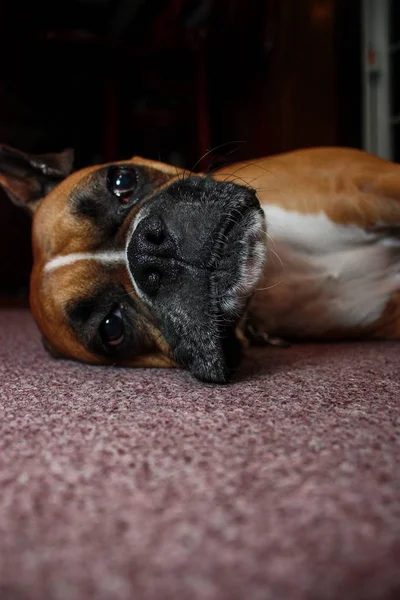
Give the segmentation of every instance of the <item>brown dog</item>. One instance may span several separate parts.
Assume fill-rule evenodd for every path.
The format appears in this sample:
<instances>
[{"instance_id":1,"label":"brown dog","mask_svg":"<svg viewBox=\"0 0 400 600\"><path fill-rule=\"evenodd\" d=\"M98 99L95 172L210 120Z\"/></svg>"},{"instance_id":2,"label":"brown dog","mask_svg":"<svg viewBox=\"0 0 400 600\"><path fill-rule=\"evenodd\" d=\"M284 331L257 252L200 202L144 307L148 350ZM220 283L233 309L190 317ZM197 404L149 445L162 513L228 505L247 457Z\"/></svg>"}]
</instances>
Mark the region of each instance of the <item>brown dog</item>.
<instances>
[{"instance_id":1,"label":"brown dog","mask_svg":"<svg viewBox=\"0 0 400 600\"><path fill-rule=\"evenodd\" d=\"M11 198L34 214L33 229L34 263L31 280L31 308L50 353L95 364L116 364L132 366L185 366L202 381L224 382L238 363L246 339L269 341L267 333L291 339L400 338L400 166L357 150L334 148L304 150L230 166L213 175L191 174L161 163L137 158L112 164L91 167L72 173L72 152L34 157L4 146L0 150L0 182Z\"/></svg>"}]
</instances>

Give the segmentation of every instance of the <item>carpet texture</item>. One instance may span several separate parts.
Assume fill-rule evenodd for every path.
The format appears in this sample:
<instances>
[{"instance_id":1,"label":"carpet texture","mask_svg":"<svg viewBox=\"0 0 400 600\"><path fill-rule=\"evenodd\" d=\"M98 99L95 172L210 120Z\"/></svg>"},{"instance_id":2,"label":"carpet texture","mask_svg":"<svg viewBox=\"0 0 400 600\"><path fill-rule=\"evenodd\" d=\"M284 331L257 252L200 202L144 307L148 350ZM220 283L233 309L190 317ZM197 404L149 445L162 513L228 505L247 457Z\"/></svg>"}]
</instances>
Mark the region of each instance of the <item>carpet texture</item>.
<instances>
[{"instance_id":1,"label":"carpet texture","mask_svg":"<svg viewBox=\"0 0 400 600\"><path fill-rule=\"evenodd\" d=\"M301 345L288 349L253 350L245 361L239 380L228 386L205 385L194 380L187 372L176 370L135 370L94 367L52 359L44 351L29 312L1 310L0 323L0 600L399 600L400 596L400 344L388 343Z\"/></svg>"}]
</instances>

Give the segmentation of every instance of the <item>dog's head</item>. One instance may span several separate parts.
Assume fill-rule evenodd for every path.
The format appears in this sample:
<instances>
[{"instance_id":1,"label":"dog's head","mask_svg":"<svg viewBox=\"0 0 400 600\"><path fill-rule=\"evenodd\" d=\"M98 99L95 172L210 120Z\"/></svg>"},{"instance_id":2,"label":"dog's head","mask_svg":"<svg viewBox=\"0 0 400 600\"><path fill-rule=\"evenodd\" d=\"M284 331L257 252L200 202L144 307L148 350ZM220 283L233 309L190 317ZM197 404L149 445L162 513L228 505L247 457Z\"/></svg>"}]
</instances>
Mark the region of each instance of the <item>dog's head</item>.
<instances>
[{"instance_id":1,"label":"dog's head","mask_svg":"<svg viewBox=\"0 0 400 600\"><path fill-rule=\"evenodd\" d=\"M31 308L50 353L96 364L117 364L129 366L185 366L200 380L223 383L240 360L241 349L236 330L262 273L265 254L265 222L256 194L252 189L201 175L191 175L164 164L137 158L122 162L91 167L72 173L72 153L68 151L55 155L28 155L4 146L0 150L0 182L13 200L33 213L33 265L30 296Z\"/></svg>"}]
</instances>

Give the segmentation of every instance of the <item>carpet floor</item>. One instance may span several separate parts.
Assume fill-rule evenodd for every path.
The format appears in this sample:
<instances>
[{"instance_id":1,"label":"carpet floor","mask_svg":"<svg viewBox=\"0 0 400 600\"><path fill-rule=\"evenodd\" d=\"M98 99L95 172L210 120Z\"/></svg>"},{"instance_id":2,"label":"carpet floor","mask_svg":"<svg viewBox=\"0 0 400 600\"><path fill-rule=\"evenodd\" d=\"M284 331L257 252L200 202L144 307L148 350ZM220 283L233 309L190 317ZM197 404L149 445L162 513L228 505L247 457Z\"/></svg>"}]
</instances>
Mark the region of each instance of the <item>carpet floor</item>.
<instances>
[{"instance_id":1,"label":"carpet floor","mask_svg":"<svg viewBox=\"0 0 400 600\"><path fill-rule=\"evenodd\" d=\"M38 332L27 310L0 310L0 600L396 600L400 599L400 345L393 343L314 344L251 351L236 382L225 387L198 383L186 372L178 370L136 370L96 367L50 358L42 347Z\"/></svg>"}]
</instances>

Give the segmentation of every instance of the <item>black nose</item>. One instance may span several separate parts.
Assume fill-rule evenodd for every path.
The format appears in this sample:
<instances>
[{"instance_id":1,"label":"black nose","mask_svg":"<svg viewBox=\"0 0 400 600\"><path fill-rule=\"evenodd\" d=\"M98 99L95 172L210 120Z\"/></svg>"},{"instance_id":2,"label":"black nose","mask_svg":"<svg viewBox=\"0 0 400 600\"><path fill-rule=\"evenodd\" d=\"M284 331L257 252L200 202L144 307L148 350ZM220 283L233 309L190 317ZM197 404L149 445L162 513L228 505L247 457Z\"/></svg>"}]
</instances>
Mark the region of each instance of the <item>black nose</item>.
<instances>
[{"instance_id":1,"label":"black nose","mask_svg":"<svg viewBox=\"0 0 400 600\"><path fill-rule=\"evenodd\" d=\"M142 291L150 296L154 296L158 291L163 279L167 278L170 280L176 273L176 268L175 261L171 260L178 258L177 253L177 244L172 233L168 228L162 218L157 215L149 215L140 221L135 230L129 243L127 252L130 270L135 281Z\"/></svg>"}]
</instances>

